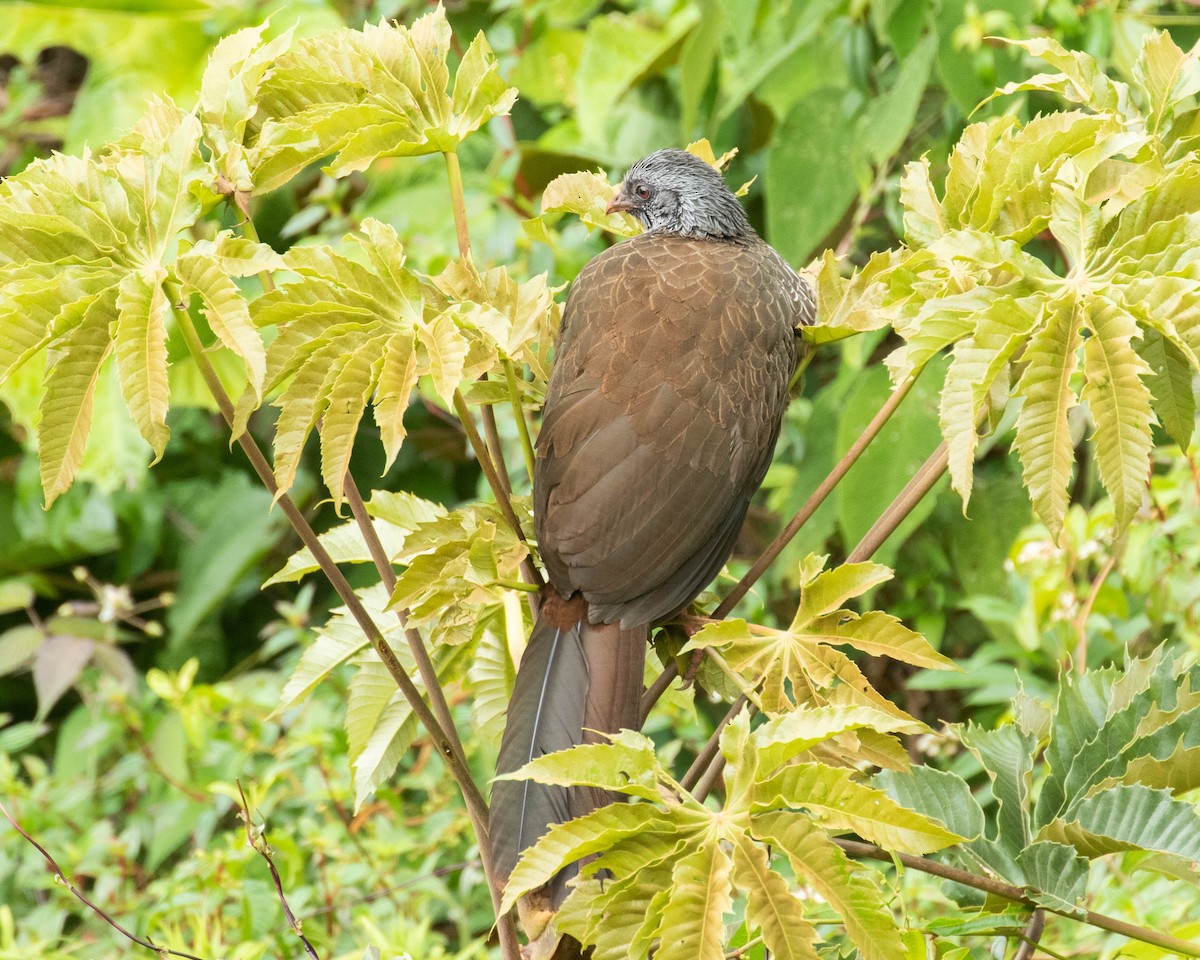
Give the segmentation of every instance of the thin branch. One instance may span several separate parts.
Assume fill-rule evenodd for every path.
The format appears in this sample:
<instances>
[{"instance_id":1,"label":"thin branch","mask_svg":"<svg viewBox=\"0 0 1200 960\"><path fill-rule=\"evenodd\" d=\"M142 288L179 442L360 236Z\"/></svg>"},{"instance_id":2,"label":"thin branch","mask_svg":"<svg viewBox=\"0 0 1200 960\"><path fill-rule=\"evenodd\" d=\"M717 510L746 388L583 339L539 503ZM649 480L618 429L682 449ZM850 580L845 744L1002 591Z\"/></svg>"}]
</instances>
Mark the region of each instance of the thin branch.
<instances>
[{"instance_id":1,"label":"thin branch","mask_svg":"<svg viewBox=\"0 0 1200 960\"><path fill-rule=\"evenodd\" d=\"M308 939L303 935L301 923L294 914L287 902L280 876L270 854L270 849L265 838L265 824L257 840L252 830L252 821L249 806L239 778L236 782L241 800L241 814L244 824L248 845L263 857L267 865L277 892L277 896L285 914L288 924L303 944L306 954L313 960L320 960L319 956Z\"/></svg>"},{"instance_id":2,"label":"thin branch","mask_svg":"<svg viewBox=\"0 0 1200 960\"><path fill-rule=\"evenodd\" d=\"M460 258L470 265L471 255L469 233L460 163L457 154L448 150L444 155L446 166L452 207Z\"/></svg>"},{"instance_id":3,"label":"thin branch","mask_svg":"<svg viewBox=\"0 0 1200 960\"><path fill-rule=\"evenodd\" d=\"M673 681L679 674L677 661L673 659L663 670L643 695L640 707L641 720L639 727L643 726L650 712L654 705L670 686Z\"/></svg>"},{"instance_id":4,"label":"thin branch","mask_svg":"<svg viewBox=\"0 0 1200 960\"><path fill-rule=\"evenodd\" d=\"M409 626L407 621L408 610L396 609L396 615L412 653L433 711L461 765L468 766L464 749L433 663L419 631ZM396 582L395 573L354 480L348 470L344 478L343 492L365 541L383 585L390 595L395 592ZM478 802L484 803L481 794Z\"/></svg>"},{"instance_id":5,"label":"thin branch","mask_svg":"<svg viewBox=\"0 0 1200 960\"><path fill-rule=\"evenodd\" d=\"M63 870L47 850L24 830L4 805L0 802L0 810L16 831L39 852L60 883L64 885L75 897L130 941L163 956L173 956L191 960L204 960L197 956L157 945L149 937L141 938L132 933L87 897Z\"/></svg>"},{"instance_id":6,"label":"thin branch","mask_svg":"<svg viewBox=\"0 0 1200 960\"><path fill-rule=\"evenodd\" d=\"M719 749L719 738L725 727L750 703L744 693L735 700L685 774L681 781L681 786L687 790L691 790L697 784L704 772L717 757ZM698 800L707 796L708 789L701 795L697 789Z\"/></svg>"},{"instance_id":7,"label":"thin branch","mask_svg":"<svg viewBox=\"0 0 1200 960\"><path fill-rule=\"evenodd\" d=\"M476 428L473 417L460 391L454 391L454 407L466 433L468 440L500 508L506 520L521 541L528 542L514 509L485 446ZM529 556L521 564L522 575L527 582L540 588L544 582Z\"/></svg>"},{"instance_id":8,"label":"thin branch","mask_svg":"<svg viewBox=\"0 0 1200 960\"><path fill-rule=\"evenodd\" d=\"M780 534L772 542L713 613L713 618L720 619L726 617L822 504L877 435L909 392L923 368L918 368L912 375L896 388L860 435Z\"/></svg>"},{"instance_id":9,"label":"thin branch","mask_svg":"<svg viewBox=\"0 0 1200 960\"><path fill-rule=\"evenodd\" d=\"M502 362L508 388L509 400L520 438L528 477L532 484L535 466L535 452L520 396L518 385L520 379L517 374L512 361L506 358Z\"/></svg>"},{"instance_id":10,"label":"thin branch","mask_svg":"<svg viewBox=\"0 0 1200 960\"><path fill-rule=\"evenodd\" d=\"M1018 947L1013 960L1032 960L1045 928L1045 911L1041 907L1034 910L1021 936L1022 943Z\"/></svg>"},{"instance_id":11,"label":"thin branch","mask_svg":"<svg viewBox=\"0 0 1200 960\"><path fill-rule=\"evenodd\" d=\"M927 858L905 853L893 853L873 844L837 838L834 842L850 855L891 863L898 859L903 866L949 880L1015 902L1023 903L1034 908L1042 907L1049 911L1122 936L1157 946L1184 956L1200 958L1200 944L1193 944L1163 933L1087 910L1082 917L1065 908L1061 910L1035 903L1022 888L991 878L977 875Z\"/></svg>"},{"instance_id":12,"label":"thin branch","mask_svg":"<svg viewBox=\"0 0 1200 960\"><path fill-rule=\"evenodd\" d=\"M484 434L486 439L489 455L496 467L497 477L506 494L511 497L512 489L505 460L502 443L498 431L494 410L492 404L483 404L481 408L481 416L484 426Z\"/></svg>"},{"instance_id":13,"label":"thin branch","mask_svg":"<svg viewBox=\"0 0 1200 960\"><path fill-rule=\"evenodd\" d=\"M463 795L480 843L485 869L490 881L492 876L487 837L487 808L468 768L454 751L449 734L443 728L398 660L379 627L374 622L362 603L305 518L288 495L279 491L269 464L249 432L245 430L237 440L263 484L280 506L287 520L308 549L335 591L371 644L417 716L437 745ZM227 423L233 424L234 407L209 360L187 310L178 310L177 317L180 329L208 387ZM495 884L489 881L495 899Z\"/></svg>"},{"instance_id":14,"label":"thin branch","mask_svg":"<svg viewBox=\"0 0 1200 960\"><path fill-rule=\"evenodd\" d=\"M845 563L855 563L869 559L882 545L917 504L942 476L946 470L948 462L948 447L943 441L892 502L846 558Z\"/></svg>"},{"instance_id":15,"label":"thin branch","mask_svg":"<svg viewBox=\"0 0 1200 960\"><path fill-rule=\"evenodd\" d=\"M1087 623L1102 586L1114 568L1118 558L1118 550L1115 544L1113 551L1092 583L1088 594L1074 622L1077 639L1077 643L1074 657L1076 671L1081 674L1086 672L1087 650Z\"/></svg>"}]
</instances>

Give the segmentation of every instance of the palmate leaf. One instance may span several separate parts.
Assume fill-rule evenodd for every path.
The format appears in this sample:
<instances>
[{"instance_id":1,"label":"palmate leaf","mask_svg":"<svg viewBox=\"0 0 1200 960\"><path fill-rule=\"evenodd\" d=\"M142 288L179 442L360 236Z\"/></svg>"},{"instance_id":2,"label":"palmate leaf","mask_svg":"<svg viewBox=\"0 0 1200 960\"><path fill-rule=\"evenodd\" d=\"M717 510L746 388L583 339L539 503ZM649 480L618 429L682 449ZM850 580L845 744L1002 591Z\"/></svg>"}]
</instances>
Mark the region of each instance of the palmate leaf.
<instances>
[{"instance_id":1,"label":"palmate leaf","mask_svg":"<svg viewBox=\"0 0 1200 960\"><path fill-rule=\"evenodd\" d=\"M745 837L740 837L734 848L734 882L747 895L746 922L749 931L760 929L766 949L781 960L817 960L813 944L818 937L815 928L805 920L800 902L780 875L770 869L768 853Z\"/></svg>"},{"instance_id":2,"label":"palmate leaf","mask_svg":"<svg viewBox=\"0 0 1200 960\"><path fill-rule=\"evenodd\" d=\"M1039 832L1038 839L1068 844L1089 858L1130 850L1145 850L1171 854L1200 862L1200 820L1193 805L1173 798L1168 790L1156 790L1140 785L1117 785L1072 804L1068 816L1050 822Z\"/></svg>"},{"instance_id":3,"label":"palmate leaf","mask_svg":"<svg viewBox=\"0 0 1200 960\"><path fill-rule=\"evenodd\" d=\"M903 714L872 691L852 661L829 647L844 644L874 655L884 655L930 669L953 669L953 663L935 651L921 635L910 630L888 615L876 611L860 615L841 607L845 602L893 576L888 568L872 563L850 564L822 572L823 558L811 558L802 565L801 603L788 630L777 630L737 620L708 625L694 635L686 649L713 649L719 651L724 661L744 678L749 691L759 687L758 705L769 714L778 715L803 702L830 703L834 685L843 686L855 702Z\"/></svg>"},{"instance_id":4,"label":"palmate leaf","mask_svg":"<svg viewBox=\"0 0 1200 960\"><path fill-rule=\"evenodd\" d=\"M832 342L863 332L887 326L889 314L883 307L891 288L889 281L890 274L905 262L904 252L894 251L873 254L868 263L849 278L842 277L836 255L830 250L826 250L813 277L818 311L815 323L801 328L800 333L806 341L816 344Z\"/></svg>"},{"instance_id":5,"label":"palmate leaf","mask_svg":"<svg viewBox=\"0 0 1200 960\"><path fill-rule=\"evenodd\" d=\"M542 276L518 285L502 268L468 280L469 268L455 265L438 278L425 279L406 269L403 250L393 228L368 218L348 240L357 247L357 260L326 246L294 247L281 257L281 266L297 276L251 303L251 315L258 328L274 326L279 332L267 349L263 389L266 394L281 391L273 403L281 409L275 436L275 476L281 493L293 483L305 441L320 420L323 477L335 501L340 504L346 465L366 406L372 403L390 468L405 436L403 415L418 378L428 375L447 405L462 382L482 375L504 358L529 363L536 372L546 373L545 355L561 311ZM251 389L239 401L234 431L243 431L257 398Z\"/></svg>"},{"instance_id":6,"label":"palmate leaf","mask_svg":"<svg viewBox=\"0 0 1200 960\"><path fill-rule=\"evenodd\" d=\"M676 862L671 877L671 895L662 913L657 932L661 938L661 944L655 955L658 960L723 960L725 954L723 917L732 909L732 860L715 836L709 836Z\"/></svg>"},{"instance_id":7,"label":"palmate leaf","mask_svg":"<svg viewBox=\"0 0 1200 960\"><path fill-rule=\"evenodd\" d=\"M413 626L426 628L429 636L440 643L459 644L473 638L481 616L502 604L509 590L502 582L517 579L521 562L528 554L528 546L516 536L495 505L481 502L417 525L394 560L409 566L400 574L388 609L405 609ZM528 509L528 499L517 498L514 505L519 515Z\"/></svg>"},{"instance_id":8,"label":"palmate leaf","mask_svg":"<svg viewBox=\"0 0 1200 960\"><path fill-rule=\"evenodd\" d=\"M464 138L494 116L508 112L516 98L516 91L505 83L482 31L470 44L459 63L451 90L447 61L452 37L444 10L439 6L407 27L400 24L365 25L362 30L330 31L298 42L276 59L257 89L257 131L249 150L250 177L256 193L275 189L313 161L337 153L327 172L338 177L364 169L381 156L408 156L454 150Z\"/></svg>"},{"instance_id":9,"label":"palmate leaf","mask_svg":"<svg viewBox=\"0 0 1200 960\"><path fill-rule=\"evenodd\" d=\"M643 938L643 949L637 949L638 935L652 913L650 904L672 885L670 866L644 869L634 876L614 881L596 879L576 880L571 894L555 916L557 929L584 943L592 944L592 960L646 960L650 945L648 939Z\"/></svg>"},{"instance_id":10,"label":"palmate leaf","mask_svg":"<svg viewBox=\"0 0 1200 960\"><path fill-rule=\"evenodd\" d=\"M805 816L786 812L769 812L754 817L750 829L752 836L785 854L797 875L829 903L845 923L847 933L865 960L904 960L908 955L890 911L884 906L878 881L872 881L867 870L854 863Z\"/></svg>"},{"instance_id":11,"label":"palmate leaf","mask_svg":"<svg viewBox=\"0 0 1200 960\"><path fill-rule=\"evenodd\" d=\"M0 287L6 303L4 321L24 313L0 334L0 380L45 347L48 351L47 377L38 429L45 495L50 502L70 486L87 444L93 398L103 363L111 352L116 354L121 391L140 432L158 458L166 445L167 375L166 326L170 308L165 286L180 233L200 216L200 203L190 188L204 174L198 151L199 121L167 102L156 101L132 131L97 155L59 156L35 163L0 184Z\"/></svg>"},{"instance_id":12,"label":"palmate leaf","mask_svg":"<svg viewBox=\"0 0 1200 960\"><path fill-rule=\"evenodd\" d=\"M542 783L565 786L586 785L651 800L660 799L658 784L667 776L658 763L653 742L642 735L629 730L624 730L616 734L606 735L607 743L583 744L535 758L511 774L499 776L495 779L532 779Z\"/></svg>"}]
</instances>

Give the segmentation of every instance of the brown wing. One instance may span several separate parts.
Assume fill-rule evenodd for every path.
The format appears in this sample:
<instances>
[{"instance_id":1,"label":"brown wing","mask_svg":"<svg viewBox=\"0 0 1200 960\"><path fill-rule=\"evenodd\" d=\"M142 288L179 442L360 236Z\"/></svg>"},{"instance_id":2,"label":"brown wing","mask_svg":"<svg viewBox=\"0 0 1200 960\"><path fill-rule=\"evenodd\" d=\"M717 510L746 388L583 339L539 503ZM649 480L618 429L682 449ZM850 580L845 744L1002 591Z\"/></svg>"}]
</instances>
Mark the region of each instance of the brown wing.
<instances>
[{"instance_id":1,"label":"brown wing","mask_svg":"<svg viewBox=\"0 0 1200 960\"><path fill-rule=\"evenodd\" d=\"M669 616L693 600L727 560L751 497L769 465L787 398L787 383L795 362L794 326L811 321L812 296L796 274L765 243L735 244L646 235L618 245L591 261L577 279L567 303L563 334L548 393L535 474L535 509L539 544L553 583L562 594L581 591L596 622L651 623Z\"/></svg>"}]
</instances>

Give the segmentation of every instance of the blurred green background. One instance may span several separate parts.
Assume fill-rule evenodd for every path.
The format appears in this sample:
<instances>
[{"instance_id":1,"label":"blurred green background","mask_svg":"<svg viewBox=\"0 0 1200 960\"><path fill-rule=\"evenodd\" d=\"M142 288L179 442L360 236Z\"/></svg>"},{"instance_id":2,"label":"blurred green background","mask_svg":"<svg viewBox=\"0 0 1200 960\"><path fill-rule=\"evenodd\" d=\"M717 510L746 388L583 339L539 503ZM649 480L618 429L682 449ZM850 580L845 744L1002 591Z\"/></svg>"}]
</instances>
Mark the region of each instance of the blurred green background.
<instances>
[{"instance_id":1,"label":"blurred green background","mask_svg":"<svg viewBox=\"0 0 1200 960\"><path fill-rule=\"evenodd\" d=\"M341 715L346 689L335 679L299 711L269 717L297 655L334 600L325 585L258 587L298 545L229 441L182 346L173 341L171 442L163 462L147 471L148 453L111 383L101 383L82 481L44 511L32 438L40 373L28 368L0 389L0 795L110 912L202 956L253 959L295 949L264 867L243 844L231 784L239 776L265 818L292 905L324 956L359 956L366 945L419 958L487 956L488 908L465 819L429 751L416 750L376 801L354 812ZM1166 28L1185 50L1200 38L1197 3L920 0L496 0L444 4L462 48L482 29L521 96L510 117L496 119L461 150L476 260L565 283L611 239L568 223L551 247L530 237L522 223L539 212L541 190L560 172L600 168L615 174L649 150L708 137L719 152L737 147L730 182L756 179L745 202L756 226L798 269L827 247L854 264L901 240L897 183L905 162L928 154L937 180L966 122L1008 111L1027 117L1061 106L1032 93L979 104L995 87L1039 69L1001 39L1051 35L1126 77L1146 31ZM1097 667L1165 640L1179 650L1200 650L1200 468L1164 445L1148 514L1118 543L1090 463L1078 470L1064 547L1035 523L1002 427L979 461L969 519L944 484L915 511L877 557L900 572L870 601L907 621L966 668L965 674L916 674L895 664L869 664L875 685L921 719L997 721L1018 688L1045 693L1071 655ZM299 35L423 13L428 2L176 0L0 2L0 176L54 150L76 153L112 140L159 94L192 106L208 54L223 35L258 22ZM821 349L808 372L730 571L735 577L805 499L882 403L891 386L879 361L895 344L884 330ZM314 238L335 240L369 215L395 225L415 269L437 271L457 249L440 157L386 161L337 182L314 168L255 205L258 233L278 250ZM741 608L762 622L791 618L795 565L810 551L843 556L936 445L939 371L928 372L876 442ZM30 849L0 827L0 959L125 956L123 941L94 918L73 913ZM417 402L408 412L409 442L384 478L379 444L359 443L352 466L361 486L411 491L450 506L475 496L482 483L459 430L433 403ZM1135 908L1145 925L1169 907L1144 875L1101 894L1097 909ZM321 497L315 444L292 493L321 530L337 519ZM682 710L654 719L657 739L685 746L702 733ZM251 421L260 441L270 437L270 411Z\"/></svg>"}]
</instances>

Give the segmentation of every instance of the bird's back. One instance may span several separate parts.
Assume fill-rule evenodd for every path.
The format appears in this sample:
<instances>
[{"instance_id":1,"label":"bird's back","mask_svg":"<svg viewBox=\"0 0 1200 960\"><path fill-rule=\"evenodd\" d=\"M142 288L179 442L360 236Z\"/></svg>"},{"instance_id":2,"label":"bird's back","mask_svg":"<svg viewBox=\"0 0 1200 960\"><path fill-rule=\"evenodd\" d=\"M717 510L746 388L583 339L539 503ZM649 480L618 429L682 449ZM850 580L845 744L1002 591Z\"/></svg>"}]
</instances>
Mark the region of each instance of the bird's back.
<instances>
[{"instance_id":1,"label":"bird's back","mask_svg":"<svg viewBox=\"0 0 1200 960\"><path fill-rule=\"evenodd\" d=\"M650 623L663 619L688 604L718 572L732 548L750 499L769 463L787 398L787 384L796 359L795 326L812 321L812 299L807 286L769 246L756 238L726 242L647 233L612 248L589 262L572 287L546 405L535 479L535 510L539 543L551 580L560 593L582 592L594 622Z\"/></svg>"}]
</instances>

